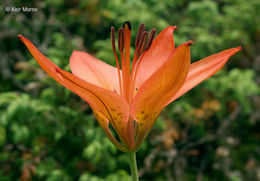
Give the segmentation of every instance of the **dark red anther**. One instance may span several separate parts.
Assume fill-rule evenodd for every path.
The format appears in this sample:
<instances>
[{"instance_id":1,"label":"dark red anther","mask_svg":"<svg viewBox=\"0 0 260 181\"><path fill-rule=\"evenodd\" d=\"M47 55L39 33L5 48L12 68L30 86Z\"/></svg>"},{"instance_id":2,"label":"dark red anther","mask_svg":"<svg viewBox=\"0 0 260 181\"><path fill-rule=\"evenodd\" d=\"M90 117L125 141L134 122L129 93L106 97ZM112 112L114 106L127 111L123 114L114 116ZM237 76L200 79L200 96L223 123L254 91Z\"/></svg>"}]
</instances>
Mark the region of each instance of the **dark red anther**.
<instances>
[{"instance_id":1,"label":"dark red anther","mask_svg":"<svg viewBox=\"0 0 260 181\"><path fill-rule=\"evenodd\" d=\"M123 51L124 49L124 32L123 28L120 28L118 32L118 47L120 51Z\"/></svg>"},{"instance_id":2,"label":"dark red anther","mask_svg":"<svg viewBox=\"0 0 260 181\"><path fill-rule=\"evenodd\" d=\"M135 45L137 48L142 37L143 33L145 29L145 25L143 22L139 27L135 42Z\"/></svg>"},{"instance_id":3,"label":"dark red anther","mask_svg":"<svg viewBox=\"0 0 260 181\"><path fill-rule=\"evenodd\" d=\"M154 28L153 28L150 33L149 36L148 42L146 46L146 50L148 50L150 48L153 41L155 37L156 33L156 29Z\"/></svg>"},{"instance_id":4,"label":"dark red anther","mask_svg":"<svg viewBox=\"0 0 260 181\"><path fill-rule=\"evenodd\" d=\"M115 29L112 25L111 30L111 38L112 48L114 52L115 50Z\"/></svg>"},{"instance_id":5,"label":"dark red anther","mask_svg":"<svg viewBox=\"0 0 260 181\"><path fill-rule=\"evenodd\" d=\"M148 35L147 31L144 31L141 38L137 47L138 47L137 50L137 55L139 56L143 51L145 47L147 39L147 35Z\"/></svg>"}]
</instances>

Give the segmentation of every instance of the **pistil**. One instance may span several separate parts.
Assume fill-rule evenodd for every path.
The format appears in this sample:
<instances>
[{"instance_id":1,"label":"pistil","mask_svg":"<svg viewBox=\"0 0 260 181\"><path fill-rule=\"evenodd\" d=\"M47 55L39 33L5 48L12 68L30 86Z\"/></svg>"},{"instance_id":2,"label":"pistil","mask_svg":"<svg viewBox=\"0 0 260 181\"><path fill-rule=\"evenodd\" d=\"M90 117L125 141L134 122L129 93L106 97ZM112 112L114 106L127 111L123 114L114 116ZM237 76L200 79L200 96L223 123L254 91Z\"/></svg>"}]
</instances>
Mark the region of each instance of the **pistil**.
<instances>
[{"instance_id":1,"label":"pistil","mask_svg":"<svg viewBox=\"0 0 260 181\"><path fill-rule=\"evenodd\" d=\"M125 67L126 71L125 69L126 75L125 73L126 79L125 77L126 83L126 87L125 85L127 91L126 92L126 101L129 102L129 89L130 85L129 87L130 75L130 51L131 35L131 25L129 21L126 21L123 25L124 30L125 48Z\"/></svg>"}]
</instances>

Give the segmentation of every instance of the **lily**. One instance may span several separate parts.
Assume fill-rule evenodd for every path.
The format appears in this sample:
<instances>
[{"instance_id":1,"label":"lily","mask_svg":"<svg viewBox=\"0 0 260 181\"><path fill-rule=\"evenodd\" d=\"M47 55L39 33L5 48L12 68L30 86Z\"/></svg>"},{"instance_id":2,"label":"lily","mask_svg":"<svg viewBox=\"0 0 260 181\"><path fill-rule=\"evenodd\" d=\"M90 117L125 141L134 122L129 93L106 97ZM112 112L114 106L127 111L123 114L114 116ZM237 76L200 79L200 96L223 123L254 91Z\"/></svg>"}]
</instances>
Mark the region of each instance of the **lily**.
<instances>
[{"instance_id":1,"label":"lily","mask_svg":"<svg viewBox=\"0 0 260 181\"><path fill-rule=\"evenodd\" d=\"M152 29L149 34L145 29L145 25L141 24L138 31L135 43L136 47L131 67L130 55L131 33L132 30L130 22L126 21L118 32L118 41L119 57L116 50L115 35L115 28L111 27L111 37L112 49L114 53L117 66L117 68L107 64L87 53L79 51L73 51L70 60L70 66L72 73L62 70L47 58L27 39L21 35L18 36L26 46L40 66L53 78L58 82L78 95L90 105L99 123L113 144L121 151L135 153L140 147L153 126L163 108L206 79L210 77L221 69L231 56L239 51L242 47L231 48L205 58L194 63L190 62L190 47L192 41L186 42L175 48L173 33L177 26L170 26L165 29L155 38L156 30ZM111 124L118 137L118 140L109 128L109 124Z\"/></svg>"}]
</instances>

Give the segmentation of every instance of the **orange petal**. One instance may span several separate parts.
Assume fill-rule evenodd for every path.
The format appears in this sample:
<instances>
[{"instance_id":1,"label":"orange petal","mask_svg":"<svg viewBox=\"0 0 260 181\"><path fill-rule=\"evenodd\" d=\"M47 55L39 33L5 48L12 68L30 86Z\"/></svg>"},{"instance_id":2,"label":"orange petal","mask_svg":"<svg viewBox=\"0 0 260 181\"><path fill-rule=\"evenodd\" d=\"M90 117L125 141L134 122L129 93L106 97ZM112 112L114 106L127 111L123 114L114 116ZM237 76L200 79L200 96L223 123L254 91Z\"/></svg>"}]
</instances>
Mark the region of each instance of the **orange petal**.
<instances>
[{"instance_id":1,"label":"orange petal","mask_svg":"<svg viewBox=\"0 0 260 181\"><path fill-rule=\"evenodd\" d=\"M89 54L84 52L78 51L73 51L73 52L70 58L70 67L73 74L88 82L98 86L101 87L114 91L114 90L119 93L120 92L119 87L118 73L117 68L114 67L103 62Z\"/></svg>"},{"instance_id":2,"label":"orange petal","mask_svg":"<svg viewBox=\"0 0 260 181\"><path fill-rule=\"evenodd\" d=\"M131 115L138 123L137 144L143 140L148 133L166 102L175 94L182 85L186 79L187 74L189 69L190 61L190 50L189 46L190 42L180 45L176 50L168 59L141 87L134 98L131 107Z\"/></svg>"},{"instance_id":3,"label":"orange petal","mask_svg":"<svg viewBox=\"0 0 260 181\"><path fill-rule=\"evenodd\" d=\"M116 130L120 137L124 137L123 132L126 126L129 115L129 107L125 100L120 96L113 92L97 86L87 82L83 80L68 72L62 70L47 58L39 52L37 48L28 40L19 34L19 37L27 47L35 59L42 68L52 77L61 84L72 91L77 94L90 104L93 110L93 111L102 113L109 120ZM106 134L109 130L105 130Z\"/></svg>"},{"instance_id":4,"label":"orange petal","mask_svg":"<svg viewBox=\"0 0 260 181\"><path fill-rule=\"evenodd\" d=\"M37 48L27 39L21 35L17 35L26 46L32 55L41 67L53 78L58 82L62 84L63 81L62 80L58 75L56 71L57 66L43 55L39 52Z\"/></svg>"},{"instance_id":5,"label":"orange petal","mask_svg":"<svg viewBox=\"0 0 260 181\"><path fill-rule=\"evenodd\" d=\"M236 53L241 50L241 47L238 47L234 48L228 49L216 54L207 57L201 60L191 64L189 72L187 78L185 82L175 95L167 102L165 106L167 105L178 98L191 89L206 79L210 77L220 70L228 60L230 57Z\"/></svg>"},{"instance_id":6,"label":"orange petal","mask_svg":"<svg viewBox=\"0 0 260 181\"><path fill-rule=\"evenodd\" d=\"M63 85L71 90L80 96L85 100L91 105L93 105L92 108L94 112L98 111L102 113L105 117L107 117L113 126L115 130L121 139L125 140L125 136L124 131L125 131L129 116L129 107L127 103L124 98L111 91L101 88L87 82L68 72L62 70L62 69L58 68L57 70L62 78L64 83ZM102 107L94 105L97 102L104 105L105 109L101 109ZM89 98L94 95L96 99L96 101L92 103Z\"/></svg>"},{"instance_id":7,"label":"orange petal","mask_svg":"<svg viewBox=\"0 0 260 181\"><path fill-rule=\"evenodd\" d=\"M165 29L156 37L148 51L144 54L143 55L142 61L140 63L139 68L137 74L136 83L136 87L134 88L139 88L145 80L146 80L170 57L175 49L174 41L173 36L173 31L178 27L174 26L170 26Z\"/></svg>"},{"instance_id":8,"label":"orange petal","mask_svg":"<svg viewBox=\"0 0 260 181\"><path fill-rule=\"evenodd\" d=\"M109 121L101 112L95 111L94 110L95 117L96 115L97 120L104 131L112 143L120 150L124 152L128 151L127 150L127 149L118 142L115 138L111 132L109 128Z\"/></svg>"}]
</instances>

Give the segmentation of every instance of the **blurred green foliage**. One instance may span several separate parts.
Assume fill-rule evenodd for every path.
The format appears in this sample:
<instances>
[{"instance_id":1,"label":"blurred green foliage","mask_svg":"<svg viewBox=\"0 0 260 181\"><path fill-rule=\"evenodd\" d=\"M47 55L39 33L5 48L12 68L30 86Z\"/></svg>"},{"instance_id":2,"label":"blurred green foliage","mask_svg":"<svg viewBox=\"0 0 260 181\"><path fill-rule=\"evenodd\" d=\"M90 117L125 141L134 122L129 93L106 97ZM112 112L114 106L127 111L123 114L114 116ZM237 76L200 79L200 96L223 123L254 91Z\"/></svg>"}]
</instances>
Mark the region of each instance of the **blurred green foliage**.
<instances>
[{"instance_id":1,"label":"blurred green foliage","mask_svg":"<svg viewBox=\"0 0 260 181\"><path fill-rule=\"evenodd\" d=\"M177 45L191 39L196 43L191 47L192 60L196 61L209 55L231 47L242 46L242 51L233 57L221 72L193 89L166 108L157 121L151 133L137 155L140 176L142 181L149 180L162 181L166 180L187 181L191 180L204 181L244 181L260 179L260 147L259 143L260 77L260 56L259 51L260 29L259 18L260 0L245 0L160 0L115 0L111 1L101 0L51 0L35 1L5 0L0 2L0 139L0 181L26 180L69 181L73 180L84 181L108 181L131 180L127 157L113 146L97 123L89 106L77 96L58 84L42 71L16 35L21 34L28 38L49 58L60 67L69 71L69 57L74 49L88 52L108 63L116 65L110 43L110 26L120 27L125 20L131 21L133 29L132 34L135 37L139 24L143 22L150 28L157 28L158 32L170 25L176 25L179 27L173 35ZM4 11L6 7L33 7L39 10L34 13L17 13Z\"/></svg>"}]
</instances>

